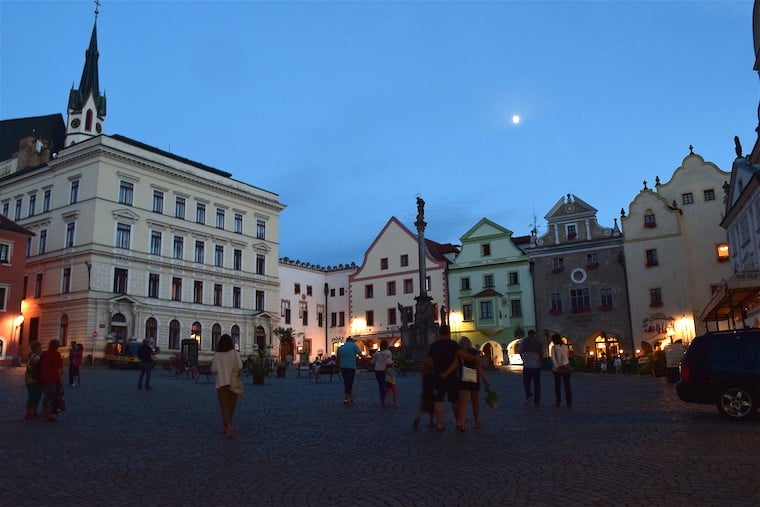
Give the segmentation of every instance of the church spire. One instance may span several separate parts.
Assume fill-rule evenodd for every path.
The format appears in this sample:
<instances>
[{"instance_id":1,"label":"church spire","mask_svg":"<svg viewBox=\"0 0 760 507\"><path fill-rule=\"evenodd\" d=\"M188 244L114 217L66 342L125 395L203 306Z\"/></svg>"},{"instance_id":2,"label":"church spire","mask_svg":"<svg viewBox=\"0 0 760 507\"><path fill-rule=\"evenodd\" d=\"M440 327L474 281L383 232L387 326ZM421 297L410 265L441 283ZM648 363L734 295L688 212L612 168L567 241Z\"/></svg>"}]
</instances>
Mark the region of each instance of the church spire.
<instances>
[{"instance_id":1,"label":"church spire","mask_svg":"<svg viewBox=\"0 0 760 507\"><path fill-rule=\"evenodd\" d=\"M99 83L98 63L99 53L97 43L97 20L100 2L96 0L95 19L88 48L85 54L85 62L78 89L72 88L69 95L68 110L68 117L65 147L101 134L106 115L106 96L100 94Z\"/></svg>"}]
</instances>

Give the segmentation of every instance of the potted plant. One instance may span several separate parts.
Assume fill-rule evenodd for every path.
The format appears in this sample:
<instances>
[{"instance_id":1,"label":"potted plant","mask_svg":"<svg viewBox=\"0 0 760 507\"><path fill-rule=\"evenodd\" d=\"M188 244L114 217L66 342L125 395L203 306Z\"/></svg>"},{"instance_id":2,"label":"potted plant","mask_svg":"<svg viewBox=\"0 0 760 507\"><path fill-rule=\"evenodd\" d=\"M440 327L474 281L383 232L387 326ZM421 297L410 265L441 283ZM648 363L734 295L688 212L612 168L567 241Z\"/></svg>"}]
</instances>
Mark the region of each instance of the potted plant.
<instances>
[{"instance_id":1,"label":"potted plant","mask_svg":"<svg viewBox=\"0 0 760 507\"><path fill-rule=\"evenodd\" d=\"M247 375L251 375L253 380L253 384L264 384L264 378L271 373L271 368L270 361L262 355L258 354L249 355L243 364L243 370Z\"/></svg>"}]
</instances>

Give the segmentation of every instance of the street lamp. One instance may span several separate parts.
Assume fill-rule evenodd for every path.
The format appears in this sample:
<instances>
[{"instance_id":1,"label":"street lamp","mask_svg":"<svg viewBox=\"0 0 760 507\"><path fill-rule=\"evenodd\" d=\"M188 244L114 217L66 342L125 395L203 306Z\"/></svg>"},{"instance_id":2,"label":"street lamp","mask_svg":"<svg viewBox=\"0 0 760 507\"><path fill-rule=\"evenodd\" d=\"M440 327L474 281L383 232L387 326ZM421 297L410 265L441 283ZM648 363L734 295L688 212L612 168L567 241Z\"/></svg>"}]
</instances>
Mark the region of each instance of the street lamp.
<instances>
[{"instance_id":1,"label":"street lamp","mask_svg":"<svg viewBox=\"0 0 760 507\"><path fill-rule=\"evenodd\" d=\"M11 343L16 345L16 353L13 359L14 366L20 366L21 362L21 356L20 343L17 342L17 337L19 336L16 331L17 328L20 328L24 321L24 315L19 315L14 319L12 332Z\"/></svg>"}]
</instances>

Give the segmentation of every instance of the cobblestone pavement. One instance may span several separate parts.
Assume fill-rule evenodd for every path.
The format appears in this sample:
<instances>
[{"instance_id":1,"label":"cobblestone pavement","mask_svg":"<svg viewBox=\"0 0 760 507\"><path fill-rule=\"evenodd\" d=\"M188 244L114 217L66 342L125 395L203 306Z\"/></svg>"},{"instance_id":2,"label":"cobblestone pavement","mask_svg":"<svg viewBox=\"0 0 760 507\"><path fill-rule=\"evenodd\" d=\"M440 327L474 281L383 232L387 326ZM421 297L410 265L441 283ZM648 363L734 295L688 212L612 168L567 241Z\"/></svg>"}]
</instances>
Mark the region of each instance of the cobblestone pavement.
<instances>
[{"instance_id":1,"label":"cobblestone pavement","mask_svg":"<svg viewBox=\"0 0 760 507\"><path fill-rule=\"evenodd\" d=\"M493 371L488 375L501 400L496 409L482 408L483 428L474 429L470 417L466 433L458 433L447 409L447 431L440 433L425 426L414 432L411 425L418 403L421 379L415 374L399 376L400 408L380 408L374 378L364 372L357 377L355 406L343 407L341 381L313 383L307 377L267 378L265 386L246 385L236 413L236 439L223 437L213 384L160 375L160 368L154 370L153 391L136 390L137 372L83 366L81 388L66 389L67 409L55 424L23 420L25 393L22 368L0 368L0 505L200 505L393 506L458 505L710 505L731 506L760 504L759 457L760 417L741 423L724 420L714 407L683 404L664 378L573 373L574 408L554 408L552 374L544 371L542 408L523 407L520 371Z\"/></svg>"}]
</instances>

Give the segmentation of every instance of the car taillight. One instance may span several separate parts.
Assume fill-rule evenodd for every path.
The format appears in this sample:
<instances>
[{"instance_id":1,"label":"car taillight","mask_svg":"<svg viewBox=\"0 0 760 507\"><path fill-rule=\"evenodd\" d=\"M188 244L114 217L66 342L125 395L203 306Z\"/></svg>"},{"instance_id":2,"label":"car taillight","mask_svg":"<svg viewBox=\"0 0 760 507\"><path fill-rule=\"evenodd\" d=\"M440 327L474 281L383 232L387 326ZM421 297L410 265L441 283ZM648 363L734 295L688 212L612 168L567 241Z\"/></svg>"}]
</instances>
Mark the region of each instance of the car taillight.
<instances>
[{"instance_id":1,"label":"car taillight","mask_svg":"<svg viewBox=\"0 0 760 507\"><path fill-rule=\"evenodd\" d=\"M680 367L680 379L683 381L689 381L691 376L691 370L688 364L681 364Z\"/></svg>"}]
</instances>

